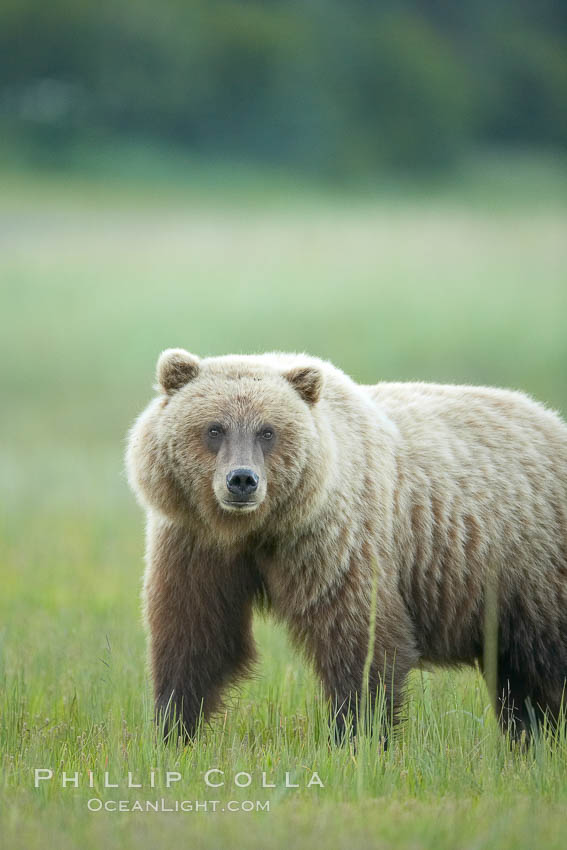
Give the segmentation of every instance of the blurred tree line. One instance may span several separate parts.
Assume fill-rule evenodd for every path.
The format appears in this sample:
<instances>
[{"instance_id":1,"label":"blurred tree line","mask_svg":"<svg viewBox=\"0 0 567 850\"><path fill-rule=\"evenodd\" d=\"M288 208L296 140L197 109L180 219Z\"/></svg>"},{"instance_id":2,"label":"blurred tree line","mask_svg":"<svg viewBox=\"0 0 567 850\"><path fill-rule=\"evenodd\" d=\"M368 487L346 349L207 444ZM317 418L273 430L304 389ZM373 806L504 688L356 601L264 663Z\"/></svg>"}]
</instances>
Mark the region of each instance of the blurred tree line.
<instances>
[{"instance_id":1,"label":"blurred tree line","mask_svg":"<svg viewBox=\"0 0 567 850\"><path fill-rule=\"evenodd\" d=\"M120 135L174 143L193 151L280 162L336 174L364 173L383 168L428 169L449 166L467 149L498 145L559 149L567 143L567 3L551 0L260 0L53 0L2 0L0 7L0 128L9 138L33 140L37 150L62 152L78 141Z\"/></svg>"}]
</instances>

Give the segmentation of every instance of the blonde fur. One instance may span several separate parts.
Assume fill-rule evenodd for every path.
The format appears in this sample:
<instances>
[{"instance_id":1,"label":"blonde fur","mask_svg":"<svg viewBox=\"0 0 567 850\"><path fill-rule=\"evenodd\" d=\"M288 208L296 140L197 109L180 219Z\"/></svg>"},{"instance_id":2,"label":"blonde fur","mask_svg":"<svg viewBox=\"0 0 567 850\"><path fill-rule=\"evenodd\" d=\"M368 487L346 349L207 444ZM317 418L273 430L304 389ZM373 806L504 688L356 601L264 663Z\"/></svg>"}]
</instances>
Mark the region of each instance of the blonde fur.
<instances>
[{"instance_id":1,"label":"blonde fur","mask_svg":"<svg viewBox=\"0 0 567 850\"><path fill-rule=\"evenodd\" d=\"M251 625L253 599L266 594L273 610L311 657L336 708L340 724L360 693L367 646L373 573L377 574L377 611L371 689L384 688L396 715L408 671L420 663L483 663L487 587L497 594L497 707L504 724L519 732L528 725L530 704L557 717L567 666L567 428L559 416L521 393L480 387L406 383L357 384L330 363L306 355L272 354L199 359L177 349L160 356L158 378L162 391L136 421L130 435L126 462L131 486L148 513L146 597L157 711L169 721L174 706L188 735L193 732L201 709L207 714L217 706L223 687L249 668L254 656ZM228 512L218 505L225 469L202 435L209 421L221 423L224 432L253 435L268 421L278 437L273 447L257 452L263 499L250 513Z\"/></svg>"}]
</instances>

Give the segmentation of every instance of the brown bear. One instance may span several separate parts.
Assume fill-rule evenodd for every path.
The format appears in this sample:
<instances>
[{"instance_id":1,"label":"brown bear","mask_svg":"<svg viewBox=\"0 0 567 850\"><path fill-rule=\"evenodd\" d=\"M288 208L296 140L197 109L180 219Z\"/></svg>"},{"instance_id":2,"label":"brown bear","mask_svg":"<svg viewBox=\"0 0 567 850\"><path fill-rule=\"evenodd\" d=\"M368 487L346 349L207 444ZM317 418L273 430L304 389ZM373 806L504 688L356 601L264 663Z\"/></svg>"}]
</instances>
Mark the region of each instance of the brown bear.
<instances>
[{"instance_id":1,"label":"brown bear","mask_svg":"<svg viewBox=\"0 0 567 850\"><path fill-rule=\"evenodd\" d=\"M272 354L199 358L179 348L162 353L157 366L158 393L131 429L127 454L128 480L147 512L147 562L145 597L157 715L168 734L174 716L184 737L193 735L201 712L206 716L217 707L224 687L249 670L255 656L251 627L254 602L263 596L312 660L333 703L340 733L348 712L356 718L366 665L371 697L386 695L388 714L396 719L408 671L420 663L485 665L487 632L494 634L494 694L502 724L518 734L538 715L559 716L567 667L567 428L558 415L519 392L480 387L408 383L357 384L330 363L306 355ZM496 617L491 631L489 611Z\"/></svg>"}]
</instances>

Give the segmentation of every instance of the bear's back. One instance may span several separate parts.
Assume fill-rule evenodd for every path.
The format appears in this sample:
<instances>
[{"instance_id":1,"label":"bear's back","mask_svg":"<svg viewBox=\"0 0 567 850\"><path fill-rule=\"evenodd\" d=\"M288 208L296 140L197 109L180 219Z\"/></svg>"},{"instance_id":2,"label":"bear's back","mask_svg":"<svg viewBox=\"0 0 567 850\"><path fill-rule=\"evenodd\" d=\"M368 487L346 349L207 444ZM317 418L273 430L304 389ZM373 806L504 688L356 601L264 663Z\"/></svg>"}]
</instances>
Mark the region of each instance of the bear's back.
<instances>
[{"instance_id":1,"label":"bear's back","mask_svg":"<svg viewBox=\"0 0 567 850\"><path fill-rule=\"evenodd\" d=\"M540 457L553 457L554 464L562 459L567 465L567 426L558 414L520 392L496 388L415 382L381 383L363 388L381 412L385 413L396 426L404 441L424 447L424 442L441 443L445 440L466 445L472 449L476 446L491 448L513 458L522 456L523 451L536 453Z\"/></svg>"},{"instance_id":2,"label":"bear's back","mask_svg":"<svg viewBox=\"0 0 567 850\"><path fill-rule=\"evenodd\" d=\"M397 428L397 477L393 497L395 514L394 535L399 558L400 588L416 622L424 656L436 661L446 656L450 643L465 658L473 654L480 639L482 601L486 582L495 571L503 578L505 591L504 608L510 616L520 607L528 606L530 619L552 633L558 626L558 617L566 628L567 618L562 615L567 602L567 426L558 415L519 392L489 388L418 383L380 383L363 389Z\"/></svg>"}]
</instances>

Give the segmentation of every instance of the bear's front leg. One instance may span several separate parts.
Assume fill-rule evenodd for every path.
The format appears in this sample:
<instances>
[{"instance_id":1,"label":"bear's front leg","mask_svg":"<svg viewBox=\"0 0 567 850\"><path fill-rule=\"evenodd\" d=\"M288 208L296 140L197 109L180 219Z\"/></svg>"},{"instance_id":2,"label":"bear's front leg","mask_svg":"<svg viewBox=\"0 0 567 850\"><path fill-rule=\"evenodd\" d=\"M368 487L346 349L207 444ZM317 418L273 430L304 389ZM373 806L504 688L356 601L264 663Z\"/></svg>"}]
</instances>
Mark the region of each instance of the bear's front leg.
<instances>
[{"instance_id":1,"label":"bear's front leg","mask_svg":"<svg viewBox=\"0 0 567 850\"><path fill-rule=\"evenodd\" d=\"M397 722L407 671L403 673L395 671L395 663L385 663L380 671L373 664L366 677L364 661L353 667L349 665L344 654L337 661L337 665L344 665L343 670L329 671L322 678L327 693L331 700L332 718L335 742L341 744L351 737L355 739L360 729L365 729L368 734L372 734L374 726L378 726L380 739L386 742L391 724ZM376 710L380 713L377 723L375 718Z\"/></svg>"},{"instance_id":2,"label":"bear's front leg","mask_svg":"<svg viewBox=\"0 0 567 850\"><path fill-rule=\"evenodd\" d=\"M374 724L378 726L380 736L386 743L390 727L397 722L408 672L419 662L413 639L413 631L404 607L396 598L380 600L384 607L378 613L372 630L368 615L362 613L364 609L353 604L350 618L343 606L331 605L325 613L321 611L313 627L310 643L316 666L332 706L336 743L342 743L347 739L348 731L355 737L360 726L371 732ZM377 723L373 720L375 711L380 711L380 716Z\"/></svg>"},{"instance_id":3,"label":"bear's front leg","mask_svg":"<svg viewBox=\"0 0 567 850\"><path fill-rule=\"evenodd\" d=\"M148 564L145 582L146 615L150 634L150 652L157 722L163 723L165 737L175 732L185 739L194 735L201 713L205 718L218 707L223 687L248 670L255 656L251 630L252 608L255 586L253 575L244 563L223 561L221 557L198 549L187 533L164 521L153 521L149 528Z\"/></svg>"}]
</instances>

